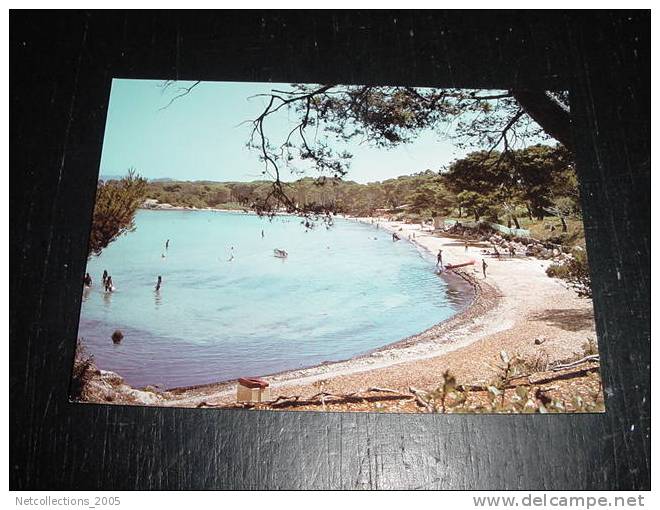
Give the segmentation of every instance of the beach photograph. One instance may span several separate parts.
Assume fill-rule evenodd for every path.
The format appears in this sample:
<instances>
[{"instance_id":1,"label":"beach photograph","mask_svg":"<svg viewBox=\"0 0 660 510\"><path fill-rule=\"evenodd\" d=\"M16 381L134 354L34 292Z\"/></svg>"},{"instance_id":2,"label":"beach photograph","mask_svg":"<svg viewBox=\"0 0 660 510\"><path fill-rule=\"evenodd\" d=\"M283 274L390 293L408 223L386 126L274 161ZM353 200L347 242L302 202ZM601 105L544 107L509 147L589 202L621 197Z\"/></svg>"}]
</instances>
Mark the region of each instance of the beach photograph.
<instances>
[{"instance_id":1,"label":"beach photograph","mask_svg":"<svg viewBox=\"0 0 660 510\"><path fill-rule=\"evenodd\" d=\"M570 99L565 91L446 89L398 86L137 80L112 80L86 268L81 284L82 302L69 394L72 403L284 411L417 413L592 413L605 411L579 184L575 171L572 135L559 121L570 112Z\"/></svg>"}]
</instances>

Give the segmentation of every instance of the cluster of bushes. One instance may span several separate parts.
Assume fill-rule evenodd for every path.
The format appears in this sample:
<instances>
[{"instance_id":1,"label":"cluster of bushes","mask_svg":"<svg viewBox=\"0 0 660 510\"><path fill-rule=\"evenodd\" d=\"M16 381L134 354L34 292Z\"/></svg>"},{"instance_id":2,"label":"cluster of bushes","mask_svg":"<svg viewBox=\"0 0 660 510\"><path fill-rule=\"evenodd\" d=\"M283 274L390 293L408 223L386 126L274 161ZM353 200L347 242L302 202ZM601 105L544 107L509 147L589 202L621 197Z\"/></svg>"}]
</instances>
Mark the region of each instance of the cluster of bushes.
<instances>
[{"instance_id":1,"label":"cluster of bushes","mask_svg":"<svg viewBox=\"0 0 660 510\"><path fill-rule=\"evenodd\" d=\"M550 265L546 271L547 275L554 278L558 278L563 280L581 296L588 297L592 297L590 269L589 269L587 255L585 250L578 247L572 250L571 256L561 262Z\"/></svg>"}]
</instances>

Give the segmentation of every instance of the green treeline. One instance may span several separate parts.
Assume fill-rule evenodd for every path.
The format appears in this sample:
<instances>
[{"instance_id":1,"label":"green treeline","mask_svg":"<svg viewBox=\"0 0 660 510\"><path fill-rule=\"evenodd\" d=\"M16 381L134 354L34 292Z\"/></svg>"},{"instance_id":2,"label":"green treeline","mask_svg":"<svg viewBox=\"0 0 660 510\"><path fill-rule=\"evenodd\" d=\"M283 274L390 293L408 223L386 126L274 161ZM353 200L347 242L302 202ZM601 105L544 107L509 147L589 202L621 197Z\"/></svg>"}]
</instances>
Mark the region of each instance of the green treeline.
<instances>
[{"instance_id":1,"label":"green treeline","mask_svg":"<svg viewBox=\"0 0 660 510\"><path fill-rule=\"evenodd\" d=\"M547 219L556 223L558 232L575 237L572 231L581 226L578 184L570 156L561 146L537 145L504 154L497 152L475 152L452 163L448 168L438 172L430 170L373 183L361 184L350 181L327 179L321 182L309 177L284 185L284 192L299 205L317 205L344 214L367 216L388 212L402 219L422 221L438 217L454 218L469 221L487 220L518 228L536 228ZM164 181L148 182L147 197L176 206L203 208L209 207L231 209L250 208L252 204L265 200L273 188L271 181L229 182L196 181L192 182Z\"/></svg>"}]
</instances>

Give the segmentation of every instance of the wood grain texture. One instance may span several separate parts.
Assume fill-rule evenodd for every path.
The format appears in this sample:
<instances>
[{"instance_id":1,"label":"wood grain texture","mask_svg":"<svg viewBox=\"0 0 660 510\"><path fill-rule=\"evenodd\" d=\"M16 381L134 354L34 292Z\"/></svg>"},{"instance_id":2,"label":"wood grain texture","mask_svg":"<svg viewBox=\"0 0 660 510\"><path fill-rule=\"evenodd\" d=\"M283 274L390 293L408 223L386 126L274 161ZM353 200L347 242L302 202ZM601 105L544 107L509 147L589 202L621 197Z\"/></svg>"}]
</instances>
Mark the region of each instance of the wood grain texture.
<instances>
[{"instance_id":1,"label":"wood grain texture","mask_svg":"<svg viewBox=\"0 0 660 510\"><path fill-rule=\"evenodd\" d=\"M13 12L10 16L10 297L10 489L296 489L300 488L553 489L649 489L650 481L650 11L606 13L507 13L381 12L137 14ZM80 293L111 77L300 82L333 82L505 88L522 85L570 89L588 245L594 279L594 301L606 392L607 413L600 415L530 416L428 416L165 409L69 404L67 394L81 299Z\"/></svg>"}]
</instances>

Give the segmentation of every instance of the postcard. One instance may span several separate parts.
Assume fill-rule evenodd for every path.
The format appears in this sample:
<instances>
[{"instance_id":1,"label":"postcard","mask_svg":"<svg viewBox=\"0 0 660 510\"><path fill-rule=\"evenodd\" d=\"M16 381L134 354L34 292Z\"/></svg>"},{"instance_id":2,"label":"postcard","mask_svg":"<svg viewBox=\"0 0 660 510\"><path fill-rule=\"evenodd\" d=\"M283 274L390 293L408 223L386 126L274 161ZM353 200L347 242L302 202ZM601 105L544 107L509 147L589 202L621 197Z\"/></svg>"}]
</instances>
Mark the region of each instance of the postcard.
<instances>
[{"instance_id":1,"label":"postcard","mask_svg":"<svg viewBox=\"0 0 660 510\"><path fill-rule=\"evenodd\" d=\"M82 303L70 394L72 401L102 404L295 411L419 413L530 413L601 412L605 410L579 190L569 129L549 128L543 113L554 107L559 117L570 110L569 96L561 91L504 91L357 85L113 80L86 269L81 285Z\"/></svg>"}]
</instances>

